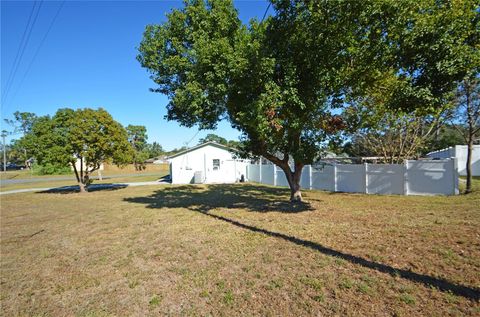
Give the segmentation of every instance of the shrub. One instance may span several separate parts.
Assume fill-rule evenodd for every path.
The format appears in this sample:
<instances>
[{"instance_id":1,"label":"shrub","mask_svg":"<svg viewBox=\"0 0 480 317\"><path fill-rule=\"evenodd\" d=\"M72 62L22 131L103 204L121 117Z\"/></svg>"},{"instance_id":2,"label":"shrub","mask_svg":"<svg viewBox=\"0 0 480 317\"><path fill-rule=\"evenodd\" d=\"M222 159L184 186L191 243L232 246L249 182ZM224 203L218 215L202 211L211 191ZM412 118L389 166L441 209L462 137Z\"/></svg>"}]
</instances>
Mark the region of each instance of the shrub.
<instances>
[{"instance_id":1,"label":"shrub","mask_svg":"<svg viewBox=\"0 0 480 317\"><path fill-rule=\"evenodd\" d=\"M33 167L33 174L36 175L60 175L71 174L72 172L69 166L56 165L52 164L39 165L35 164Z\"/></svg>"}]
</instances>

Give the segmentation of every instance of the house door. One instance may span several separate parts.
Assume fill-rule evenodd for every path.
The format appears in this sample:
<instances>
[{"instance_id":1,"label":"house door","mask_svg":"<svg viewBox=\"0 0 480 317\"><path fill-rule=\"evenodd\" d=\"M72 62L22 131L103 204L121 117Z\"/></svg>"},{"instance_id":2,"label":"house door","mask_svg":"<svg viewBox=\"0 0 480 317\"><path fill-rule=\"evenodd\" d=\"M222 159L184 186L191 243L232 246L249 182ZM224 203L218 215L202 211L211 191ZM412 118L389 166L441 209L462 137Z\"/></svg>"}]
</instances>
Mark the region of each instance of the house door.
<instances>
[{"instance_id":1,"label":"house door","mask_svg":"<svg viewBox=\"0 0 480 317\"><path fill-rule=\"evenodd\" d=\"M221 167L221 163L220 159L212 159L210 163L211 164L213 164L211 166L209 178L209 182L214 183L219 183L223 182L223 178L222 175L223 172Z\"/></svg>"}]
</instances>

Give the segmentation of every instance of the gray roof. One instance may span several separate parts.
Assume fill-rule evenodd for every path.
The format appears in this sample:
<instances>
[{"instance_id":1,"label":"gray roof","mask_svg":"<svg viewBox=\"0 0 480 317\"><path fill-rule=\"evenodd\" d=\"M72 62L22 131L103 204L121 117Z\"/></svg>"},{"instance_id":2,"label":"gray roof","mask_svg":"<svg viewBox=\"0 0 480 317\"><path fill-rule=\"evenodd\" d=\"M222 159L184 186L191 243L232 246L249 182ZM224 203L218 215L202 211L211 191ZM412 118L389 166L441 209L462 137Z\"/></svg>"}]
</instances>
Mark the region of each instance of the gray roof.
<instances>
[{"instance_id":1,"label":"gray roof","mask_svg":"<svg viewBox=\"0 0 480 317\"><path fill-rule=\"evenodd\" d=\"M213 141L208 141L210 142L203 143L185 150L168 157L165 158L167 159L171 159L182 155L193 151L206 146L209 145L213 146L232 152L238 152L236 149L217 143Z\"/></svg>"}]
</instances>

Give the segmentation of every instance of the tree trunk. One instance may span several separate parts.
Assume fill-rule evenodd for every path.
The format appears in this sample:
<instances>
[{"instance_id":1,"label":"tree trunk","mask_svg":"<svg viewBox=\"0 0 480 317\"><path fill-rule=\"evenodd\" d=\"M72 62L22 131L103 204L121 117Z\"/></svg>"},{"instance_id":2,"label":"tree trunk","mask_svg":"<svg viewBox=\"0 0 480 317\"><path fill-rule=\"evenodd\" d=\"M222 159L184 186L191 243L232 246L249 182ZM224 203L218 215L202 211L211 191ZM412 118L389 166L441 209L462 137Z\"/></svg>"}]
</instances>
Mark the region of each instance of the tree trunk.
<instances>
[{"instance_id":1,"label":"tree trunk","mask_svg":"<svg viewBox=\"0 0 480 317\"><path fill-rule=\"evenodd\" d=\"M302 196L301 194L299 182L297 182L290 186L291 193L290 200L292 202L301 202L302 200Z\"/></svg>"},{"instance_id":2,"label":"tree trunk","mask_svg":"<svg viewBox=\"0 0 480 317\"><path fill-rule=\"evenodd\" d=\"M291 170L289 165L285 163L285 166L280 166L285 173L290 189L291 192L290 199L291 202L300 202L302 201L302 197L300 189L300 179L303 167L303 164L295 164L295 170L293 171Z\"/></svg>"},{"instance_id":3,"label":"tree trunk","mask_svg":"<svg viewBox=\"0 0 480 317\"><path fill-rule=\"evenodd\" d=\"M472 178L471 163L473 148L473 135L470 135L469 137L467 149L467 153L466 170L466 178L467 176L466 183L466 187L465 194L471 193L472 189Z\"/></svg>"},{"instance_id":4,"label":"tree trunk","mask_svg":"<svg viewBox=\"0 0 480 317\"><path fill-rule=\"evenodd\" d=\"M78 182L80 190L80 193L86 193L87 191L84 183L80 182Z\"/></svg>"}]
</instances>

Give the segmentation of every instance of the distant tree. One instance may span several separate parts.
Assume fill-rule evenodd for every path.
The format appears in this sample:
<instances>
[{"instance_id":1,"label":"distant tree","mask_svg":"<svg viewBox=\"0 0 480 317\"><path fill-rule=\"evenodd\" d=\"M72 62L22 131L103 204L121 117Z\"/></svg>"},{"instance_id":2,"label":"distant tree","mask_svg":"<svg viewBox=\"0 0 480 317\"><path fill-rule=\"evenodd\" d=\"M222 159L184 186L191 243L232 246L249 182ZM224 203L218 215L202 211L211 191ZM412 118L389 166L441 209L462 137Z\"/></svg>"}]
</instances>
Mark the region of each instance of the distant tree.
<instances>
[{"instance_id":1,"label":"distant tree","mask_svg":"<svg viewBox=\"0 0 480 317\"><path fill-rule=\"evenodd\" d=\"M243 146L242 145L240 141L229 140L226 145L231 148L238 149L239 149Z\"/></svg>"},{"instance_id":2,"label":"distant tree","mask_svg":"<svg viewBox=\"0 0 480 317\"><path fill-rule=\"evenodd\" d=\"M427 142L427 146L423 152L423 154L434 151L443 149L464 143L465 141L461 132L459 132L457 128L453 125L447 122L440 126L434 133Z\"/></svg>"},{"instance_id":3,"label":"distant tree","mask_svg":"<svg viewBox=\"0 0 480 317\"><path fill-rule=\"evenodd\" d=\"M21 139L14 139L12 140L11 140L9 145L7 145L7 158L9 162L12 162L18 164L25 164L25 148L21 141L23 140Z\"/></svg>"},{"instance_id":4,"label":"distant tree","mask_svg":"<svg viewBox=\"0 0 480 317\"><path fill-rule=\"evenodd\" d=\"M421 109L414 110L413 112L408 112L400 110L394 110L387 108L381 103L378 98L365 100L361 103L351 107L344 112L348 119L349 127L353 133L351 140L346 147L348 154L352 156L372 156L381 157L384 162L392 164L397 163L401 163L405 160L410 159L415 159L421 156L432 136L438 128L444 113L446 112L447 106L440 110L435 115L433 112L423 113Z\"/></svg>"},{"instance_id":5,"label":"distant tree","mask_svg":"<svg viewBox=\"0 0 480 317\"><path fill-rule=\"evenodd\" d=\"M118 165L124 165L131 161L132 153L132 148L128 141L126 131L121 124L115 121L108 112L101 108L97 110L87 108L74 110L66 108L58 110L53 117L47 116L39 117L32 127L31 135L36 145L34 152L35 157L40 165L70 165L73 169L81 192L85 192L91 182L90 176L92 172L99 169L101 164L105 162L112 162ZM81 164L77 167L77 161Z\"/></svg>"},{"instance_id":6,"label":"distant tree","mask_svg":"<svg viewBox=\"0 0 480 317\"><path fill-rule=\"evenodd\" d=\"M153 142L152 144L147 144L148 156L148 158L153 158L158 157L165 154L165 152L162 146L157 142Z\"/></svg>"},{"instance_id":7,"label":"distant tree","mask_svg":"<svg viewBox=\"0 0 480 317\"><path fill-rule=\"evenodd\" d=\"M467 153L466 170L467 180L465 193L470 193L472 190L472 172L471 168L473 147L476 139L480 137L480 80L478 74L469 76L459 83L456 92L455 103L455 107L452 113L452 123L462 135L467 145Z\"/></svg>"},{"instance_id":8,"label":"distant tree","mask_svg":"<svg viewBox=\"0 0 480 317\"><path fill-rule=\"evenodd\" d=\"M206 134L208 135L204 138L202 138L199 140L199 144L202 144L208 142L215 142L219 144L226 145L228 144L228 141L224 138L215 134Z\"/></svg>"},{"instance_id":9,"label":"distant tree","mask_svg":"<svg viewBox=\"0 0 480 317\"><path fill-rule=\"evenodd\" d=\"M15 128L14 129L13 134L20 133L23 135L20 139L16 140L14 146L15 150L14 152L16 156L15 158L16 160L21 159L26 167L30 168L29 160L31 156L32 152L32 148L36 145L32 143L30 138L28 137L32 130L34 124L38 118L36 114L29 112L24 112L16 111L13 115L15 119L4 119L5 122Z\"/></svg>"},{"instance_id":10,"label":"distant tree","mask_svg":"<svg viewBox=\"0 0 480 317\"><path fill-rule=\"evenodd\" d=\"M37 119L38 118L36 114L29 112L23 112L17 111L13 113L14 119L4 119L5 122L9 124L15 128L15 132L20 132L24 135L25 135L31 132L33 125Z\"/></svg>"},{"instance_id":11,"label":"distant tree","mask_svg":"<svg viewBox=\"0 0 480 317\"><path fill-rule=\"evenodd\" d=\"M179 153L188 149L188 147L187 146L183 146L179 148L174 148L174 149L166 153L168 155L173 155Z\"/></svg>"},{"instance_id":12,"label":"distant tree","mask_svg":"<svg viewBox=\"0 0 480 317\"><path fill-rule=\"evenodd\" d=\"M128 125L126 128L128 139L134 151L133 160L134 166L137 171L141 170L145 168L145 160L148 159L149 154L147 151L147 139L148 137L146 131L146 127L141 125Z\"/></svg>"}]
</instances>

